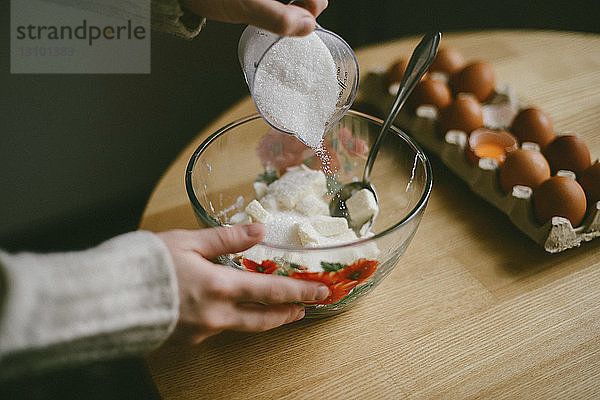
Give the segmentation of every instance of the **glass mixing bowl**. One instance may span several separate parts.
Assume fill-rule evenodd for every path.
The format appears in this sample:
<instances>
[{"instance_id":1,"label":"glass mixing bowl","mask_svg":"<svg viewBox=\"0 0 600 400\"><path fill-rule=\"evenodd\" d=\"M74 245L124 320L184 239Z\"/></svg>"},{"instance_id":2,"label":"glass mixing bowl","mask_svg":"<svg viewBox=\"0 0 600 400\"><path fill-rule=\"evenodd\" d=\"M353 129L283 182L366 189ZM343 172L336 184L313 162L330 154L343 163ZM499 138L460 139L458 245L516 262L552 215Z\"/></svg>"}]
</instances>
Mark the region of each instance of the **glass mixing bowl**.
<instances>
[{"instance_id":1,"label":"glass mixing bowl","mask_svg":"<svg viewBox=\"0 0 600 400\"><path fill-rule=\"evenodd\" d=\"M430 164L424 153L412 139L399 129L392 127L382 145L371 174L371 181L377 192L379 211L372 228L373 236L336 246L307 248L295 246L285 246L262 242L256 246L263 255L262 259L247 260L235 255L220 256L219 263L256 272L281 274L296 278L322 281L330 287L331 295L323 304L307 304L307 317L318 317L336 314L343 311L368 293L388 275L399 261L413 237L427 204L432 186L432 172ZM199 222L203 225L211 227L228 224L232 216L241 210L255 198L254 183L258 180L271 180L291 166L304 164L314 169L323 167L312 150L293 137L275 131L257 114L234 122L216 131L197 148L188 164L185 178L187 193ZM332 193L343 184L361 178L369 147L377 135L382 124L382 120L351 110L325 135L325 145L331 160L327 182ZM327 263L329 272L307 272L293 262L300 257L321 260ZM336 259L350 252L356 256L357 261L349 265L336 265Z\"/></svg>"}]
</instances>

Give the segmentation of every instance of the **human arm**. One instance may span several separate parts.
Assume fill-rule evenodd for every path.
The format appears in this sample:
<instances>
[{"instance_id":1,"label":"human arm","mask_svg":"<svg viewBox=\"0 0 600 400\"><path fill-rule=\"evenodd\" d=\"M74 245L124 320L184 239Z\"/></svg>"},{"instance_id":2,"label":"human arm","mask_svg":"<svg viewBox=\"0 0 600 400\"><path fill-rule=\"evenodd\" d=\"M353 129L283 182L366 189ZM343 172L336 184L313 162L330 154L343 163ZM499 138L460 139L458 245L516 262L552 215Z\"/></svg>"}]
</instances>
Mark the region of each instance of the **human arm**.
<instances>
[{"instance_id":1,"label":"human arm","mask_svg":"<svg viewBox=\"0 0 600 400\"><path fill-rule=\"evenodd\" d=\"M222 254L240 252L258 243L264 235L264 228L262 224L255 223L248 225L215 228L193 231L177 230L157 234L167 245L175 263L180 297L179 319L176 329L171 337L172 341L195 344L210 336L225 330L260 332L304 318L304 307L293 303L323 300L329 295L329 289L320 283L297 280L280 276L249 273L213 263L208 260Z\"/></svg>"},{"instance_id":2,"label":"human arm","mask_svg":"<svg viewBox=\"0 0 600 400\"><path fill-rule=\"evenodd\" d=\"M64 366L144 353L158 346L173 331L178 315L177 281L171 258L165 244L155 234L140 231L118 236L94 248L82 251L45 254L26 253L12 254L0 252L0 272L4 276L5 288L0 315L0 380L28 374L33 374Z\"/></svg>"},{"instance_id":3,"label":"human arm","mask_svg":"<svg viewBox=\"0 0 600 400\"><path fill-rule=\"evenodd\" d=\"M125 20L129 19L139 22L147 21L148 15L148 5L152 6L150 16L152 29L189 39L194 38L201 30L207 19L230 23L243 23L257 26L281 35L300 36L309 34L314 28L316 23L315 19L328 5L328 0L304 0L285 4L277 0L152 0L149 4L147 0L139 1L91 0L83 2L72 0L45 0L57 4L80 8L102 14L121 18Z\"/></svg>"},{"instance_id":4,"label":"human arm","mask_svg":"<svg viewBox=\"0 0 600 400\"><path fill-rule=\"evenodd\" d=\"M210 0L181 0L183 7L196 15L218 21L232 23L242 23L256 26L284 36L305 36L314 30L316 22L315 18L328 6L328 0L306 0L286 3L275 0L224 0L220 1Z\"/></svg>"},{"instance_id":5,"label":"human arm","mask_svg":"<svg viewBox=\"0 0 600 400\"><path fill-rule=\"evenodd\" d=\"M191 39L197 35L207 19L230 23L242 23L256 26L284 36L305 36L314 30L316 23L316 18L328 5L328 0L306 0L287 3L276 0L152 0L152 28Z\"/></svg>"},{"instance_id":6,"label":"human arm","mask_svg":"<svg viewBox=\"0 0 600 400\"><path fill-rule=\"evenodd\" d=\"M22 253L14 255L0 252L0 270L5 282L0 311L0 380L93 361L145 353L157 347L170 336L174 342L196 343L223 330L263 331L303 317L303 307L290 303L323 299L330 293L327 288L314 282L306 282L283 277L252 274L212 263L208 259L225 253L245 250L260 241L264 234L264 227L258 223L250 226L223 227L193 231L176 230L157 234L140 231L118 236L92 249L76 252L45 254Z\"/></svg>"}]
</instances>

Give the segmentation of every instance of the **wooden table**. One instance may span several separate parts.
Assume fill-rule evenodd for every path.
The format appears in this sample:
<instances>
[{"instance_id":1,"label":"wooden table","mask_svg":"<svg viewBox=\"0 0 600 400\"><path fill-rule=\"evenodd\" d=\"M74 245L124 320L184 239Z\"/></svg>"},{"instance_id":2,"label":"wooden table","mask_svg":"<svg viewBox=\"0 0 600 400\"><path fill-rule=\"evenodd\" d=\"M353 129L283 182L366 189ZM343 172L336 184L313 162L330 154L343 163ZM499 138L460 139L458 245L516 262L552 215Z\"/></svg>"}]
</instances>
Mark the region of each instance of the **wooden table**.
<instances>
[{"instance_id":1,"label":"wooden table","mask_svg":"<svg viewBox=\"0 0 600 400\"><path fill-rule=\"evenodd\" d=\"M434 187L429 204L414 240L392 274L363 301L346 313L326 320L304 321L261 334L223 333L195 347L165 348L147 357L157 387L165 399L231 399L444 398L600 398L600 239L556 255L547 254L511 224L507 217L468 191L467 187L434 159ZM468 60L480 59L493 63L500 82L511 83L524 101L544 109L552 118L557 131L579 133L587 143L594 159L600 157L600 35L531 31L494 31L448 34L442 40L442 45L458 48ZM208 134L227 123L255 111L249 98L234 106L198 135L173 163L152 193L139 228L155 231L198 227L184 189L184 170L191 153ZM398 56L409 55L419 39L414 37L357 50L360 66L363 71L390 64Z\"/></svg>"}]
</instances>

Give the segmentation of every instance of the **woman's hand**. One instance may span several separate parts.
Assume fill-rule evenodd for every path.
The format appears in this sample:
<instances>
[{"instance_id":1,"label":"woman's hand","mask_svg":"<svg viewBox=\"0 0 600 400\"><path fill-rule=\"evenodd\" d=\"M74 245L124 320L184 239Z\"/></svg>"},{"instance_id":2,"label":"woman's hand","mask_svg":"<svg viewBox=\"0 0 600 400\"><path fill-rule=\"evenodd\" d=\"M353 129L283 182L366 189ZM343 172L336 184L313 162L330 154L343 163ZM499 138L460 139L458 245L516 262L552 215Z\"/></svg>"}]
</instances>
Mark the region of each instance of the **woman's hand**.
<instances>
[{"instance_id":1,"label":"woman's hand","mask_svg":"<svg viewBox=\"0 0 600 400\"><path fill-rule=\"evenodd\" d=\"M315 18L328 6L328 0L308 0L296 1L288 5L275 0L182 0L185 7L190 11L205 18L223 22L236 23L243 23L256 26L284 36L305 36L314 30L316 22Z\"/></svg>"},{"instance_id":2,"label":"woman's hand","mask_svg":"<svg viewBox=\"0 0 600 400\"><path fill-rule=\"evenodd\" d=\"M176 230L157 234L166 244L173 258L179 287L180 313L177 328L171 337L173 341L195 344L224 330L251 331L255 332L267 330L304 318L304 307L293 302L312 302L326 299L330 290L322 284L279 276L257 274L236 270L230 267L212 263L209 259L223 254L243 251L258 243L264 235L265 231L262 224L255 223L249 225L213 228L194 231Z\"/></svg>"}]
</instances>

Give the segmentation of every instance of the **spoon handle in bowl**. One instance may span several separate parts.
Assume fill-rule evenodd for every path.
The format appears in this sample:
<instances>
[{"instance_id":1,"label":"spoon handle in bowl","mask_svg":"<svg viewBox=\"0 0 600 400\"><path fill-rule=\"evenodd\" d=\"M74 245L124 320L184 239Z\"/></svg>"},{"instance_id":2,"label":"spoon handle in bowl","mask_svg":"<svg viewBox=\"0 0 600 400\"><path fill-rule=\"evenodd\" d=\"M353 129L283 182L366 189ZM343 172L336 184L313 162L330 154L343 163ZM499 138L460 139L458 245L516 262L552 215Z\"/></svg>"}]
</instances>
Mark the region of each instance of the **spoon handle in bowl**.
<instances>
[{"instance_id":1,"label":"spoon handle in bowl","mask_svg":"<svg viewBox=\"0 0 600 400\"><path fill-rule=\"evenodd\" d=\"M426 34L414 50L412 54L401 82L395 99L380 132L377 137L373 145L368 157L363 175L363 182L369 183L370 172L386 132L388 131L408 97L427 70L435 58L441 37L441 32Z\"/></svg>"}]
</instances>

